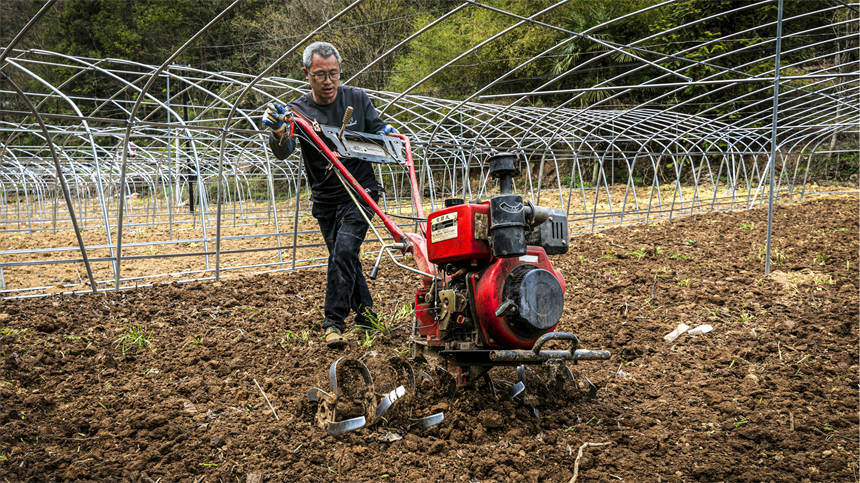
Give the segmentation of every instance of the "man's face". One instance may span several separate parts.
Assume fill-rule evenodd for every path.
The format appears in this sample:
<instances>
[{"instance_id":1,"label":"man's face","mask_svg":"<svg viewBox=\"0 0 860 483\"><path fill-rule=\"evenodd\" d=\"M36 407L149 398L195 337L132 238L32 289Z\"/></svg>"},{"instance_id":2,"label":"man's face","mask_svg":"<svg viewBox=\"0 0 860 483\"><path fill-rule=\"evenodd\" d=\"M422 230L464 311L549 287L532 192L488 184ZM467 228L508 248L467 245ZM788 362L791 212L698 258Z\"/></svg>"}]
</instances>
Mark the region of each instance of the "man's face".
<instances>
[{"instance_id":1,"label":"man's face","mask_svg":"<svg viewBox=\"0 0 860 483\"><path fill-rule=\"evenodd\" d=\"M340 67L336 57L333 55L324 58L317 54L313 54L310 68L302 68L311 87L313 97L315 102L323 105L332 103L336 98L339 81Z\"/></svg>"}]
</instances>

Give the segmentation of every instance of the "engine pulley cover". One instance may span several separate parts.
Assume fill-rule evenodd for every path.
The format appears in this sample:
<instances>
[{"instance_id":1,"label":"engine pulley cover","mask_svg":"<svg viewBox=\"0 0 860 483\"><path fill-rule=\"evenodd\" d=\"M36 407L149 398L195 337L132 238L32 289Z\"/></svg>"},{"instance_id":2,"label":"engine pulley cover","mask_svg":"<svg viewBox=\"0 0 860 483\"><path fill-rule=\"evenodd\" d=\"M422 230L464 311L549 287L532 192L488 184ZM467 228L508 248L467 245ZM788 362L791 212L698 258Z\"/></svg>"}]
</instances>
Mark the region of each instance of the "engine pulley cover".
<instances>
[{"instance_id":1,"label":"engine pulley cover","mask_svg":"<svg viewBox=\"0 0 860 483\"><path fill-rule=\"evenodd\" d=\"M506 315L513 328L527 337L542 334L557 324L563 312L563 288L554 274L547 270L539 268L533 265L522 265L515 268L506 278L504 286L504 300L512 302L511 308Z\"/></svg>"}]
</instances>

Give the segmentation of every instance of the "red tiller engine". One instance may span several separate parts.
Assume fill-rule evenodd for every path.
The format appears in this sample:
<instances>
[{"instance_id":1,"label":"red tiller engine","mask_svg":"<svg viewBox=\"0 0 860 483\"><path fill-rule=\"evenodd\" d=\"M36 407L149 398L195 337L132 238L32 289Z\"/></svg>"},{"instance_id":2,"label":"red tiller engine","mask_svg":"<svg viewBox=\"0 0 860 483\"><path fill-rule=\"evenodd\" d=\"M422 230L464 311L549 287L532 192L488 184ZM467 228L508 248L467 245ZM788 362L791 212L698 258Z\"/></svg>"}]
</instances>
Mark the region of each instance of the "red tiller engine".
<instances>
[{"instance_id":1,"label":"red tiller engine","mask_svg":"<svg viewBox=\"0 0 860 483\"><path fill-rule=\"evenodd\" d=\"M513 177L519 173L516 155L504 153L489 158L490 176L498 179L501 193L484 202L466 203L458 199L447 199L445 208L428 215L427 246L428 260L437 266L438 278L417 292L415 306L417 322L413 340L417 352L426 353L425 348L431 348L457 365L469 366L489 364L490 349L531 349L539 337L555 329L563 310L564 278L552 266L546 254L566 254L568 245L567 220L564 211L541 208L530 203L524 204L521 196L512 193Z\"/></svg>"},{"instance_id":2,"label":"red tiller engine","mask_svg":"<svg viewBox=\"0 0 860 483\"><path fill-rule=\"evenodd\" d=\"M375 163L396 163L406 168L417 219L425 219L408 137L396 133L388 136L345 131L352 109L348 108L340 129L315 123L294 111L285 120L291 124L291 132L312 144L330 161L334 171L357 205L374 211L392 237L392 244L378 237L382 247L368 278L374 279L384 252L388 253L394 263L421 276L422 286L415 298L415 317L410 342L412 359L421 358L454 379L457 385L474 381L481 376L494 387L487 371L496 366L517 366L517 380L506 392L509 400L525 391L526 365L542 365L551 381L560 377L575 383L575 377L565 363L583 360L605 360L611 356L607 351L578 349L579 339L573 333L553 332L563 312L564 278L551 264L546 255L567 253L568 244L567 218L565 212L538 207L513 194L513 177L519 173L517 155L500 153L488 159L490 175L499 180L500 194L485 202L466 203L457 199L447 199L445 208L430 214L418 233L405 233L379 206L340 161L348 157ZM394 374L403 376L404 384L385 391L378 403L369 369L359 360L339 358L329 366L329 389L310 388L307 401L318 403L316 423L333 435L380 423L390 407L421 382L434 380L425 370L414 371L409 363L394 357L390 362ZM358 397L365 415L345 419L338 415L340 399ZM442 412L411 421L408 427L427 428L444 421ZM399 264L391 253L395 249L412 256L416 268ZM353 373L351 388L364 388L345 392L338 378ZM569 341L568 349L543 348L550 341ZM582 375L592 398L597 387Z\"/></svg>"}]
</instances>

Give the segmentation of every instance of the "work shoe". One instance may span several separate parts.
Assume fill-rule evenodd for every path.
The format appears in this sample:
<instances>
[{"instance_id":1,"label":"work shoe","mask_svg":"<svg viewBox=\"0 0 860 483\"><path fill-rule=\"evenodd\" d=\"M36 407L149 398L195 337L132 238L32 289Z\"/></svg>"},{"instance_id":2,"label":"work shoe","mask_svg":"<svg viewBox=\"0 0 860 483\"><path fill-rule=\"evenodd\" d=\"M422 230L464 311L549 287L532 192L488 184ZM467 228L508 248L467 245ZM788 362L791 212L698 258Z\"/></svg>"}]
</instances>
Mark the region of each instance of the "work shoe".
<instances>
[{"instance_id":1,"label":"work shoe","mask_svg":"<svg viewBox=\"0 0 860 483\"><path fill-rule=\"evenodd\" d=\"M341 330L333 326L329 326L325 331L324 339L328 347L333 348L341 347L347 343L346 338L342 334Z\"/></svg>"}]
</instances>

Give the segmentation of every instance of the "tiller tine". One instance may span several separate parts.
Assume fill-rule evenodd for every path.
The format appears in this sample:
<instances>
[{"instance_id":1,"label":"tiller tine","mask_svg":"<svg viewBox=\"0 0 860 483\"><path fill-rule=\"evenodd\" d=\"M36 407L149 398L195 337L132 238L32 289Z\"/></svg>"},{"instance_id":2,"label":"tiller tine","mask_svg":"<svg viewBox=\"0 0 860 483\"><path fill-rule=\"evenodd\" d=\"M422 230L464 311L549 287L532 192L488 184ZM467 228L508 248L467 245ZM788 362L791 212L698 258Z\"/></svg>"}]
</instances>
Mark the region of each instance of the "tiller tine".
<instances>
[{"instance_id":1,"label":"tiller tine","mask_svg":"<svg viewBox=\"0 0 860 483\"><path fill-rule=\"evenodd\" d=\"M512 400L521 393L525 390L525 384L521 380L511 385L508 391L507 396L507 400Z\"/></svg>"},{"instance_id":2,"label":"tiller tine","mask_svg":"<svg viewBox=\"0 0 860 483\"><path fill-rule=\"evenodd\" d=\"M372 424L375 424L381 420L383 416L394 403L405 395L406 389L401 385L396 388L380 399L375 411L375 417Z\"/></svg>"},{"instance_id":3,"label":"tiller tine","mask_svg":"<svg viewBox=\"0 0 860 483\"><path fill-rule=\"evenodd\" d=\"M416 386L416 375L411 365L407 361L400 357L394 356L389 359L388 362L389 366L399 379L405 379L404 386L409 389L414 389Z\"/></svg>"},{"instance_id":4,"label":"tiller tine","mask_svg":"<svg viewBox=\"0 0 860 483\"><path fill-rule=\"evenodd\" d=\"M491 394L494 399L497 399L497 393L494 382L487 372L483 374L483 378L485 383L488 387Z\"/></svg>"},{"instance_id":5,"label":"tiller tine","mask_svg":"<svg viewBox=\"0 0 860 483\"><path fill-rule=\"evenodd\" d=\"M509 399L514 400L512 399L526 390L525 381L527 377L527 368L522 364L516 367L517 378L518 382L511 386L509 393ZM534 399L534 397L530 398L528 396L524 396L522 402L538 420L540 416L538 409L534 405L530 403L529 399Z\"/></svg>"},{"instance_id":6,"label":"tiller tine","mask_svg":"<svg viewBox=\"0 0 860 483\"><path fill-rule=\"evenodd\" d=\"M581 378L584 380L588 387L588 391L584 395L585 398L590 399L595 399L597 391L597 387L583 374L581 374Z\"/></svg>"},{"instance_id":7,"label":"tiller tine","mask_svg":"<svg viewBox=\"0 0 860 483\"><path fill-rule=\"evenodd\" d=\"M375 403L373 393L373 382L368 368L361 362L357 360L345 360L339 367L345 371L356 371L360 374L364 389L356 390L351 383L349 386L352 390L350 394L344 395L338 382L339 363L344 359L340 357L331 364L328 370L330 393L318 388L311 388L308 392L308 402L318 402L318 407L315 419L316 424L333 436L364 427L369 419L375 422L376 418ZM360 402L364 415L340 421L337 421L338 413L338 403L345 399L355 399L356 395Z\"/></svg>"},{"instance_id":8,"label":"tiller tine","mask_svg":"<svg viewBox=\"0 0 860 483\"><path fill-rule=\"evenodd\" d=\"M426 382L431 384L435 381L434 380L430 374L423 370L420 370L417 376L417 380L422 384Z\"/></svg>"},{"instance_id":9,"label":"tiller tine","mask_svg":"<svg viewBox=\"0 0 860 483\"><path fill-rule=\"evenodd\" d=\"M444 421L444 414L440 412L435 414L418 419L413 422L409 425L409 428L416 426L420 429L426 429L436 425Z\"/></svg>"},{"instance_id":10,"label":"tiller tine","mask_svg":"<svg viewBox=\"0 0 860 483\"><path fill-rule=\"evenodd\" d=\"M363 428L366 424L366 420L364 416L359 416L359 417L348 419L343 421L333 422L329 423L326 429L327 433L332 436L337 436L346 432Z\"/></svg>"}]
</instances>

